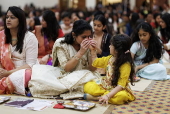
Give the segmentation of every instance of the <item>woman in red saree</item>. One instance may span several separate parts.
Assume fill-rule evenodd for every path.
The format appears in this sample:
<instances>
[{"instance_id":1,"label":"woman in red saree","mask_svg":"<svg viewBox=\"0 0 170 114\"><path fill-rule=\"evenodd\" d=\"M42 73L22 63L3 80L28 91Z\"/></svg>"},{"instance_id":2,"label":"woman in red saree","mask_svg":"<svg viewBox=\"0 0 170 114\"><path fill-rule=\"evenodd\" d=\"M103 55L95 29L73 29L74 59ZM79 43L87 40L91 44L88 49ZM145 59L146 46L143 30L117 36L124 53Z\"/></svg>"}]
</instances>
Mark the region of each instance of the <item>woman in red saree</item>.
<instances>
[{"instance_id":1,"label":"woman in red saree","mask_svg":"<svg viewBox=\"0 0 170 114\"><path fill-rule=\"evenodd\" d=\"M26 24L26 20L24 11L17 7L13 6L9 7L7 11L5 16L6 16L4 25L5 29L2 31L0 31L0 94L10 94L15 93L25 95L25 88L26 88L31 77L31 67L35 64L36 64L38 52L38 42L35 36L35 35L30 32L27 31Z\"/></svg>"},{"instance_id":2,"label":"woman in red saree","mask_svg":"<svg viewBox=\"0 0 170 114\"><path fill-rule=\"evenodd\" d=\"M64 35L59 24L57 20L54 12L49 10L47 10L43 12L42 17L41 25L35 26L35 30L33 32L36 36L38 40L38 59L40 64L45 64L52 65L51 61L52 59L51 57L53 45L57 38L60 38L64 36Z\"/></svg>"}]
</instances>

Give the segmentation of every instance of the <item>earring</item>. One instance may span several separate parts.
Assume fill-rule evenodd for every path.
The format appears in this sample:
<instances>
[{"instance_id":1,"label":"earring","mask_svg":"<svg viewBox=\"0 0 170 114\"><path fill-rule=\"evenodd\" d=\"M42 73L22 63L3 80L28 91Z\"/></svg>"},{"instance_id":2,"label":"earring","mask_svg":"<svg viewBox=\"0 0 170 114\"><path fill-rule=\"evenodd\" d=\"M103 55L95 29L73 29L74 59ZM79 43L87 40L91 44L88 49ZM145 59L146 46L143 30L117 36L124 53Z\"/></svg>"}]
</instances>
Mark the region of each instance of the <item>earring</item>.
<instances>
[{"instance_id":1,"label":"earring","mask_svg":"<svg viewBox=\"0 0 170 114\"><path fill-rule=\"evenodd\" d=\"M73 37L73 41L75 41L75 37Z\"/></svg>"}]
</instances>

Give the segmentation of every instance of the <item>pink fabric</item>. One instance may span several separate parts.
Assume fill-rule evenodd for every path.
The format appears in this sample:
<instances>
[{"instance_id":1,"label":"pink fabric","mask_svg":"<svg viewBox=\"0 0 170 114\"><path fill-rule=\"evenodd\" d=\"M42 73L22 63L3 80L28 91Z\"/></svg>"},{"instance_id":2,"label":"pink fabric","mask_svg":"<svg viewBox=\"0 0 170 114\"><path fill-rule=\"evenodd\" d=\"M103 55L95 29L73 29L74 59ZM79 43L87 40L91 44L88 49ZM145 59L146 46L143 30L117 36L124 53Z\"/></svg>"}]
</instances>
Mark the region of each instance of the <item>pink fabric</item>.
<instances>
[{"instance_id":1,"label":"pink fabric","mask_svg":"<svg viewBox=\"0 0 170 114\"><path fill-rule=\"evenodd\" d=\"M0 82L0 94L12 94L14 91L14 87L12 83L8 77L5 77L1 79Z\"/></svg>"},{"instance_id":2,"label":"pink fabric","mask_svg":"<svg viewBox=\"0 0 170 114\"><path fill-rule=\"evenodd\" d=\"M25 74L25 87L28 87L28 82L29 82L31 78L32 70L30 69L26 69Z\"/></svg>"}]
</instances>

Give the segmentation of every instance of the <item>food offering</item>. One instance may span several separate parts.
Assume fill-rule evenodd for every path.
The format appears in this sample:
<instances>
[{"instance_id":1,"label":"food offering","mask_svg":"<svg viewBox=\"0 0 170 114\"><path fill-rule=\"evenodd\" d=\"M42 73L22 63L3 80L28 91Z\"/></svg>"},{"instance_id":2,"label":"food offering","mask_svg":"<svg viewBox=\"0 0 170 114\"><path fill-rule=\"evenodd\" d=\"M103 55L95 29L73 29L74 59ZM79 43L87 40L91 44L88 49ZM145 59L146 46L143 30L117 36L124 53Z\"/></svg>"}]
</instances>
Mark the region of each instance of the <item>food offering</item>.
<instances>
[{"instance_id":1,"label":"food offering","mask_svg":"<svg viewBox=\"0 0 170 114\"><path fill-rule=\"evenodd\" d=\"M72 109L85 111L90 109L94 107L96 104L92 102L88 101L72 100L74 101L72 101L64 102L63 106L66 108L68 108Z\"/></svg>"}]
</instances>

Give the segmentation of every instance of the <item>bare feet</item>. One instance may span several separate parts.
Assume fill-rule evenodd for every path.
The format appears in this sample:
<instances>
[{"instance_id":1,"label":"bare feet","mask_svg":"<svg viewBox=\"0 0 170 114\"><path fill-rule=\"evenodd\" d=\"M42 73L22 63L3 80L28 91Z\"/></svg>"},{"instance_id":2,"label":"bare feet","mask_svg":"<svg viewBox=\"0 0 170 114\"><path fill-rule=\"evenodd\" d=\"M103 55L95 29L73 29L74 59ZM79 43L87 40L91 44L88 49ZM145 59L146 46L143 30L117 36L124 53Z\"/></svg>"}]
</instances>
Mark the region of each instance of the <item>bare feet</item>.
<instances>
[{"instance_id":1,"label":"bare feet","mask_svg":"<svg viewBox=\"0 0 170 114\"><path fill-rule=\"evenodd\" d=\"M98 101L100 99L97 97L95 97L89 94L85 93L84 95L84 99L87 100L91 100Z\"/></svg>"}]
</instances>

